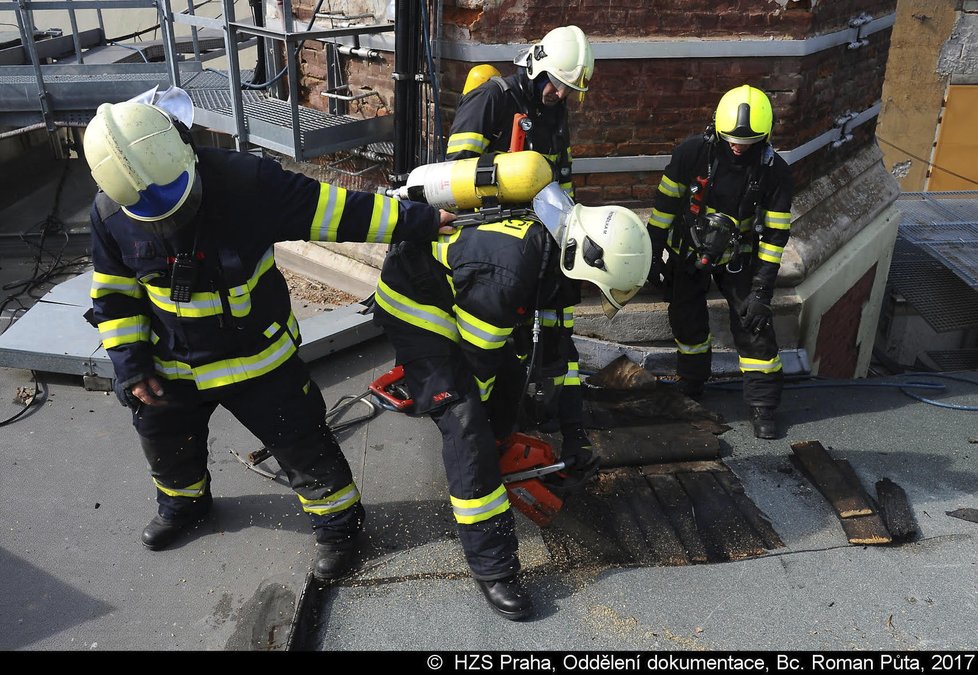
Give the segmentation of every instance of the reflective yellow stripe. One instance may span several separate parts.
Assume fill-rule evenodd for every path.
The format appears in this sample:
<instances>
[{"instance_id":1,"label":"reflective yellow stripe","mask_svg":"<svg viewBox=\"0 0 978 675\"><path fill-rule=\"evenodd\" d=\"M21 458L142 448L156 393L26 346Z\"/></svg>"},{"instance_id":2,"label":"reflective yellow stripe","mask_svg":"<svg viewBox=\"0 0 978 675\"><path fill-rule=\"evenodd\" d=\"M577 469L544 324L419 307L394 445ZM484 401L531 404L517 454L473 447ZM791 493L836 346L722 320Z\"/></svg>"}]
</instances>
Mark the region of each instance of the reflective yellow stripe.
<instances>
[{"instance_id":1,"label":"reflective yellow stripe","mask_svg":"<svg viewBox=\"0 0 978 675\"><path fill-rule=\"evenodd\" d=\"M741 372L757 372L770 373L777 372L782 370L782 365L780 355L778 355L770 360L753 359L744 357L739 357L739 365Z\"/></svg>"},{"instance_id":2,"label":"reflective yellow stripe","mask_svg":"<svg viewBox=\"0 0 978 675\"><path fill-rule=\"evenodd\" d=\"M674 181L667 176L663 175L657 190L670 198L680 198L685 191L687 186Z\"/></svg>"},{"instance_id":3,"label":"reflective yellow stripe","mask_svg":"<svg viewBox=\"0 0 978 675\"><path fill-rule=\"evenodd\" d=\"M777 264L780 264L782 256L784 251L784 247L774 245L761 241L758 246L758 258L765 261Z\"/></svg>"},{"instance_id":4,"label":"reflective yellow stripe","mask_svg":"<svg viewBox=\"0 0 978 675\"><path fill-rule=\"evenodd\" d=\"M471 151L482 155L488 147L490 142L488 138L478 133L471 132L453 134L449 137L446 152L448 154L465 151Z\"/></svg>"},{"instance_id":5,"label":"reflective yellow stripe","mask_svg":"<svg viewBox=\"0 0 978 675\"><path fill-rule=\"evenodd\" d=\"M552 327L556 326L558 322L557 315L557 310L540 310L539 315L541 326L548 327Z\"/></svg>"},{"instance_id":6,"label":"reflective yellow stripe","mask_svg":"<svg viewBox=\"0 0 978 675\"><path fill-rule=\"evenodd\" d=\"M141 314L136 316L106 321L98 323L98 328L103 347L107 349L136 342L145 342L149 340L150 326L150 318Z\"/></svg>"},{"instance_id":7,"label":"reflective yellow stripe","mask_svg":"<svg viewBox=\"0 0 978 675\"><path fill-rule=\"evenodd\" d=\"M152 303L161 310L183 318L200 318L220 315L223 311L219 292L201 292L193 293L189 302L175 303L170 300L170 288L161 287L145 284L145 288ZM250 295L265 274L274 267L274 249L269 247L257 264L251 276L245 283L228 290L228 302L233 316L240 318L249 315L251 308Z\"/></svg>"},{"instance_id":8,"label":"reflective yellow stripe","mask_svg":"<svg viewBox=\"0 0 978 675\"><path fill-rule=\"evenodd\" d=\"M345 207L346 189L321 182L319 198L310 231L310 239L316 241L336 241L339 224Z\"/></svg>"},{"instance_id":9,"label":"reflective yellow stripe","mask_svg":"<svg viewBox=\"0 0 978 675\"><path fill-rule=\"evenodd\" d=\"M450 497L456 521L461 524L471 524L487 520L498 514L507 510L510 506L505 487L501 485L486 497L465 500L454 497Z\"/></svg>"},{"instance_id":10,"label":"reflective yellow stripe","mask_svg":"<svg viewBox=\"0 0 978 675\"><path fill-rule=\"evenodd\" d=\"M301 494L297 495L305 512L317 515L324 515L339 512L351 507L359 501L361 496L355 484L352 483L338 491L321 499L311 500L304 498Z\"/></svg>"},{"instance_id":11,"label":"reflective yellow stripe","mask_svg":"<svg viewBox=\"0 0 978 675\"><path fill-rule=\"evenodd\" d=\"M573 386L580 385L581 383L579 372L579 362L568 362L568 369L565 375L563 384L566 386Z\"/></svg>"},{"instance_id":12,"label":"reflective yellow stripe","mask_svg":"<svg viewBox=\"0 0 978 675\"><path fill-rule=\"evenodd\" d=\"M158 489L165 494L172 497L200 498L205 494L207 482L206 474L200 481L181 489L176 489L165 487L154 477L153 482Z\"/></svg>"},{"instance_id":13,"label":"reflective yellow stripe","mask_svg":"<svg viewBox=\"0 0 978 675\"><path fill-rule=\"evenodd\" d=\"M300 332L299 325L296 318L290 309L290 314L286 325L289 332L296 343L300 342Z\"/></svg>"},{"instance_id":14,"label":"reflective yellow stripe","mask_svg":"<svg viewBox=\"0 0 978 675\"><path fill-rule=\"evenodd\" d=\"M448 269L450 269L450 265L448 261L449 248L458 238L463 230L459 227L452 235L439 235L438 239L432 243L432 254L435 259Z\"/></svg>"},{"instance_id":15,"label":"reflective yellow stripe","mask_svg":"<svg viewBox=\"0 0 978 675\"><path fill-rule=\"evenodd\" d=\"M364 241L368 243L391 243L398 215L397 203L392 199L381 194L375 194L372 214L368 232Z\"/></svg>"},{"instance_id":16,"label":"reflective yellow stripe","mask_svg":"<svg viewBox=\"0 0 978 675\"><path fill-rule=\"evenodd\" d=\"M116 293L139 299L143 298L144 294L142 289L134 277L126 277L110 275L98 272L94 272L90 292L90 298L95 299Z\"/></svg>"},{"instance_id":17,"label":"reflective yellow stripe","mask_svg":"<svg viewBox=\"0 0 978 675\"><path fill-rule=\"evenodd\" d=\"M653 208L652 212L648 221L648 225L662 229L666 229L670 228L675 218L675 214L664 212L657 209Z\"/></svg>"},{"instance_id":18,"label":"reflective yellow stripe","mask_svg":"<svg viewBox=\"0 0 978 675\"><path fill-rule=\"evenodd\" d=\"M790 230L791 224L791 216L790 212L780 212L766 211L764 225L769 228L784 230Z\"/></svg>"},{"instance_id":19,"label":"reflective yellow stripe","mask_svg":"<svg viewBox=\"0 0 978 675\"><path fill-rule=\"evenodd\" d=\"M512 332L512 327L499 327L480 319L458 306L454 308L458 330L462 339L469 343L486 350L498 349L505 345L506 339Z\"/></svg>"},{"instance_id":20,"label":"reflective yellow stripe","mask_svg":"<svg viewBox=\"0 0 978 675\"><path fill-rule=\"evenodd\" d=\"M266 338L270 338L278 332L281 326L276 322L272 322L263 332Z\"/></svg>"},{"instance_id":21,"label":"reflective yellow stripe","mask_svg":"<svg viewBox=\"0 0 978 675\"><path fill-rule=\"evenodd\" d=\"M156 372L166 379L180 379L193 380L199 390L210 389L254 378L272 371L290 358L296 351L295 343L287 332L283 332L277 340L259 353L249 357L227 359L195 367L176 360L167 361L154 357Z\"/></svg>"},{"instance_id":22,"label":"reflective yellow stripe","mask_svg":"<svg viewBox=\"0 0 978 675\"><path fill-rule=\"evenodd\" d=\"M418 303L404 295L393 290L382 279L378 281L375 299L380 306L391 315L409 324L432 332L458 343L460 339L459 330L454 317L437 307Z\"/></svg>"},{"instance_id":23,"label":"reflective yellow stripe","mask_svg":"<svg viewBox=\"0 0 978 675\"><path fill-rule=\"evenodd\" d=\"M477 377L474 376L479 391L480 399L483 403L488 400L492 392L496 377L494 376L484 382Z\"/></svg>"},{"instance_id":24,"label":"reflective yellow stripe","mask_svg":"<svg viewBox=\"0 0 978 675\"><path fill-rule=\"evenodd\" d=\"M678 350L681 354L700 354L705 353L710 350L711 345L712 335L708 335L707 339L703 342L695 345L688 345L681 342L677 339L675 340Z\"/></svg>"},{"instance_id":25,"label":"reflective yellow stripe","mask_svg":"<svg viewBox=\"0 0 978 675\"><path fill-rule=\"evenodd\" d=\"M574 324L573 307L568 307L558 314L558 311L552 309L540 311L541 326L548 327L554 327L560 325L566 328L573 328Z\"/></svg>"}]
</instances>

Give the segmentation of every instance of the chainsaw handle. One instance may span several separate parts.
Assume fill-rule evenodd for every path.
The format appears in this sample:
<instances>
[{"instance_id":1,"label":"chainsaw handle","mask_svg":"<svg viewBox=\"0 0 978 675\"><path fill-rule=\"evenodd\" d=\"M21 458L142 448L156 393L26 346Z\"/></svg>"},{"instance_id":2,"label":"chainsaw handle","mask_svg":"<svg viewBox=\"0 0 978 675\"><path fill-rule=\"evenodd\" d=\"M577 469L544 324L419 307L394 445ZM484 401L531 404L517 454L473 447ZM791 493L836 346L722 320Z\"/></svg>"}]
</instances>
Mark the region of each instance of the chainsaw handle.
<instances>
[{"instance_id":1,"label":"chainsaw handle","mask_svg":"<svg viewBox=\"0 0 978 675\"><path fill-rule=\"evenodd\" d=\"M407 398L401 398L395 395L392 390L393 386L404 379L404 371L403 366L398 365L378 378L368 386L369 391L379 398L385 407L390 406L390 409L403 412L409 409L413 406L413 399Z\"/></svg>"}]
</instances>

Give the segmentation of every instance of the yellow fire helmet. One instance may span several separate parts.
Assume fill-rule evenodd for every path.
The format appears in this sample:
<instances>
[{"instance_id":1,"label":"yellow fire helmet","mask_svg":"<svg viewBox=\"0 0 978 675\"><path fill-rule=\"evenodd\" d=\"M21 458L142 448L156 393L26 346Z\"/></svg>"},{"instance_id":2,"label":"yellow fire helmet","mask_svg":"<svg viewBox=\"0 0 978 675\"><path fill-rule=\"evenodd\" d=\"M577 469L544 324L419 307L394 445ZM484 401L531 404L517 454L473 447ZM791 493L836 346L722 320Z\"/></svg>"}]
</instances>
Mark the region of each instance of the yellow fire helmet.
<instances>
[{"instance_id":1,"label":"yellow fire helmet","mask_svg":"<svg viewBox=\"0 0 978 675\"><path fill-rule=\"evenodd\" d=\"M758 89L745 84L729 91L721 98L714 116L714 124L717 134L726 141L737 144L752 144L769 139L773 125L773 110L769 99L765 93Z\"/></svg>"}]
</instances>

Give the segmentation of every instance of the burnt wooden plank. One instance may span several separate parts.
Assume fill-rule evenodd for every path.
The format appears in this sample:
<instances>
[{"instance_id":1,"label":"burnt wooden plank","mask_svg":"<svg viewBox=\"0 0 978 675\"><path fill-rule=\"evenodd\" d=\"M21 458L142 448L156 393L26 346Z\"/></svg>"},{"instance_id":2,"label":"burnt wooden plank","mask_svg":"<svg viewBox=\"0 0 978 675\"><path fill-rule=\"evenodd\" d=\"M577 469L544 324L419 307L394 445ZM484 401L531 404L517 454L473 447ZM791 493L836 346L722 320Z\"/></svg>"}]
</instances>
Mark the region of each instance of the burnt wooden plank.
<instances>
[{"instance_id":1,"label":"burnt wooden plank","mask_svg":"<svg viewBox=\"0 0 978 675\"><path fill-rule=\"evenodd\" d=\"M651 487L636 470L631 469L621 472L619 479L625 502L630 509L637 524L644 534L646 543L651 555L658 563L666 565L686 565L690 563L684 546L665 513L661 509L658 500Z\"/></svg>"},{"instance_id":2,"label":"burnt wooden plank","mask_svg":"<svg viewBox=\"0 0 978 675\"><path fill-rule=\"evenodd\" d=\"M639 467L639 472L646 476L657 475L667 475L679 472L690 472L705 471L709 472L726 470L726 466L720 461L716 460L701 460L703 461L676 462L652 464Z\"/></svg>"},{"instance_id":3,"label":"burnt wooden plank","mask_svg":"<svg viewBox=\"0 0 978 675\"><path fill-rule=\"evenodd\" d=\"M710 561L707 552L696 525L692 503L675 476L669 475L647 474L644 478L652 488L673 528L682 544L689 560L694 563L704 563Z\"/></svg>"},{"instance_id":4,"label":"burnt wooden plank","mask_svg":"<svg viewBox=\"0 0 978 675\"><path fill-rule=\"evenodd\" d=\"M893 538L879 514L875 502L865 491L858 476L847 459L835 459L835 464L853 489L868 503L873 510L870 514L847 518L839 518L847 537L849 543L860 545L879 545L891 543Z\"/></svg>"},{"instance_id":5,"label":"burnt wooden plank","mask_svg":"<svg viewBox=\"0 0 978 675\"><path fill-rule=\"evenodd\" d=\"M648 564L655 561L646 543L645 536L632 511L627 505L625 494L627 490L622 479L630 469L616 469L607 472L603 471L599 474L596 487L597 494L606 502L602 507L607 510L607 514L615 534L615 538L621 547L627 551L635 562Z\"/></svg>"},{"instance_id":6,"label":"burnt wooden plank","mask_svg":"<svg viewBox=\"0 0 978 675\"><path fill-rule=\"evenodd\" d=\"M592 430L589 434L593 445L601 458L602 467L609 468L646 465L667 462L681 462L714 459L720 456L720 441L714 434L697 429L688 422L666 422L631 426L622 426L605 430Z\"/></svg>"},{"instance_id":7,"label":"burnt wooden plank","mask_svg":"<svg viewBox=\"0 0 978 675\"><path fill-rule=\"evenodd\" d=\"M542 529L544 539L555 558L567 553L573 556L576 564L591 562L598 563L626 564L631 562L631 556L616 539L613 520L606 502L596 494L594 484L590 484L586 489L575 492L564 501L564 505L548 527Z\"/></svg>"},{"instance_id":8,"label":"burnt wooden plank","mask_svg":"<svg viewBox=\"0 0 978 675\"><path fill-rule=\"evenodd\" d=\"M892 543L892 539L879 515L873 514L839 519L849 543L860 545L879 545Z\"/></svg>"},{"instance_id":9,"label":"burnt wooden plank","mask_svg":"<svg viewBox=\"0 0 978 675\"><path fill-rule=\"evenodd\" d=\"M800 469L812 482L831 504L841 518L872 514L873 510L871 506L849 482L835 463L833 459L818 441L801 441L792 444L791 447Z\"/></svg>"},{"instance_id":10,"label":"burnt wooden plank","mask_svg":"<svg viewBox=\"0 0 978 675\"><path fill-rule=\"evenodd\" d=\"M892 537L896 540L910 539L918 533L919 529L908 498L904 490L898 484L885 477L875 483L875 487L881 516Z\"/></svg>"},{"instance_id":11,"label":"burnt wooden plank","mask_svg":"<svg viewBox=\"0 0 978 675\"><path fill-rule=\"evenodd\" d=\"M733 472L728 469L723 471L715 471L712 475L726 491L738 509L761 539L768 550L784 547L784 544L766 516L746 494L742 484Z\"/></svg>"},{"instance_id":12,"label":"burnt wooden plank","mask_svg":"<svg viewBox=\"0 0 978 675\"><path fill-rule=\"evenodd\" d=\"M677 473L677 477L693 503L694 517L708 553L715 555L724 560L737 560L749 557L763 555L765 551L763 543L737 509L726 492L711 473L702 472L696 473Z\"/></svg>"}]
</instances>

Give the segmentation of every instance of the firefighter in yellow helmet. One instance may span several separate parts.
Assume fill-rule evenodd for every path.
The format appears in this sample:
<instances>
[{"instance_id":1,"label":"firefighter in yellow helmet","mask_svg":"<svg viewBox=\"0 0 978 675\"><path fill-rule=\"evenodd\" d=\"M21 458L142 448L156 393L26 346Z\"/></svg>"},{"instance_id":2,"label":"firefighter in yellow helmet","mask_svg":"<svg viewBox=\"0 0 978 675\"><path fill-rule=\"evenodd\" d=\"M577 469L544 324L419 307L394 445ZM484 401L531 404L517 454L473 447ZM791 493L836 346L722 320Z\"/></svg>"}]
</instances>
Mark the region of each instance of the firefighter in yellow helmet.
<instances>
[{"instance_id":1,"label":"firefighter in yellow helmet","mask_svg":"<svg viewBox=\"0 0 978 675\"><path fill-rule=\"evenodd\" d=\"M534 216L493 219L459 228L455 235L440 237L434 246L407 242L394 246L385 261L376 292L375 321L383 327L395 350L396 363L402 364L415 415L429 415L442 433L442 451L457 532L472 574L493 610L510 620L523 620L533 612L533 603L518 578L519 563L513 513L500 473L500 445L516 428L527 380L538 372L556 379L562 387L581 391L578 370L566 371L568 355L574 353L572 308L580 299L580 284L587 281L600 289L607 315L612 317L645 283L651 262L651 244L644 222L630 210L618 206L590 207L575 204L552 182L533 199ZM594 459L565 435L560 457L572 471L587 474ZM540 337L526 365L519 362L520 342L529 341L531 333ZM560 406L573 404L562 396Z\"/></svg>"},{"instance_id":2,"label":"firefighter in yellow helmet","mask_svg":"<svg viewBox=\"0 0 978 675\"><path fill-rule=\"evenodd\" d=\"M712 280L730 305L730 324L744 380L744 396L757 438L774 439L779 433L775 412L780 402L784 377L773 325L772 299L782 255L789 236L793 187L789 167L769 144L774 120L770 99L759 89L746 84L727 91L718 102L713 121L706 133L692 136L677 147L660 181L648 225L653 244L652 284L663 283L665 297L669 304L669 320L678 350L677 372L681 390L692 397L699 397L711 372L711 335L705 298ZM662 256L667 250L668 259L663 266Z\"/></svg>"},{"instance_id":3,"label":"firefighter in yellow helmet","mask_svg":"<svg viewBox=\"0 0 978 675\"><path fill-rule=\"evenodd\" d=\"M141 534L142 544L152 550L167 548L211 508L211 477L208 470L208 420L219 404L225 407L267 447L286 472L316 535L315 577L325 580L344 574L354 562L355 542L365 514L350 468L326 423L324 399L296 352L301 339L284 278L275 265L273 244L280 241L305 240L396 242L415 238L429 245L451 215L424 204L399 202L381 195L349 191L283 170L277 162L247 153L194 146L189 129L164 108L139 101L101 105L84 135L84 154L99 188L91 211L94 321L114 368L116 394L128 407L155 486L158 512Z\"/></svg>"}]
</instances>

